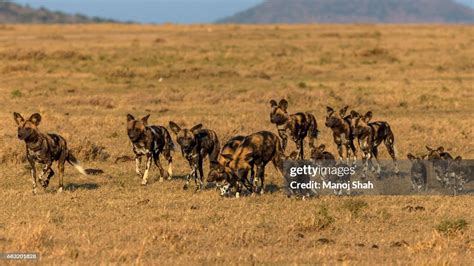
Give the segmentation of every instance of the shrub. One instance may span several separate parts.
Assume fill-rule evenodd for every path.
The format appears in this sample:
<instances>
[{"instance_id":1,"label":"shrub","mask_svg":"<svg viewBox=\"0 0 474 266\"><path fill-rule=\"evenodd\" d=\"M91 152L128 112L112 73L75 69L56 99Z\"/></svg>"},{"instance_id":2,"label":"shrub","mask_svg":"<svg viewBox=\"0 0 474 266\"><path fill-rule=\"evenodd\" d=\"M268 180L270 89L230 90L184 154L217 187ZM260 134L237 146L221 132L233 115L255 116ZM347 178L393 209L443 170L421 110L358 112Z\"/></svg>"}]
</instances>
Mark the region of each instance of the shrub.
<instances>
[{"instance_id":1,"label":"shrub","mask_svg":"<svg viewBox=\"0 0 474 266\"><path fill-rule=\"evenodd\" d=\"M22 92L19 90L15 90L11 92L11 97L14 98L19 98L23 96Z\"/></svg>"},{"instance_id":2,"label":"shrub","mask_svg":"<svg viewBox=\"0 0 474 266\"><path fill-rule=\"evenodd\" d=\"M357 199L348 199L350 200L346 200L343 204L343 208L349 211L351 215L351 217L355 217L355 218L359 216L361 211L368 206L367 202L363 201L365 200Z\"/></svg>"},{"instance_id":3,"label":"shrub","mask_svg":"<svg viewBox=\"0 0 474 266\"><path fill-rule=\"evenodd\" d=\"M306 231L317 230L323 230L329 227L335 220L335 218L330 215L327 206L323 205L322 204L317 212L312 218L300 223L298 227L302 230Z\"/></svg>"},{"instance_id":4,"label":"shrub","mask_svg":"<svg viewBox=\"0 0 474 266\"><path fill-rule=\"evenodd\" d=\"M81 160L86 161L107 161L107 160L110 156L110 154L106 151L105 147L96 144L85 138L77 148L72 149L73 153L78 156Z\"/></svg>"},{"instance_id":5,"label":"shrub","mask_svg":"<svg viewBox=\"0 0 474 266\"><path fill-rule=\"evenodd\" d=\"M462 219L445 219L443 220L437 225L436 230L442 234L445 235L452 235L456 234L461 233L468 227L468 222L464 219L460 218Z\"/></svg>"}]
</instances>

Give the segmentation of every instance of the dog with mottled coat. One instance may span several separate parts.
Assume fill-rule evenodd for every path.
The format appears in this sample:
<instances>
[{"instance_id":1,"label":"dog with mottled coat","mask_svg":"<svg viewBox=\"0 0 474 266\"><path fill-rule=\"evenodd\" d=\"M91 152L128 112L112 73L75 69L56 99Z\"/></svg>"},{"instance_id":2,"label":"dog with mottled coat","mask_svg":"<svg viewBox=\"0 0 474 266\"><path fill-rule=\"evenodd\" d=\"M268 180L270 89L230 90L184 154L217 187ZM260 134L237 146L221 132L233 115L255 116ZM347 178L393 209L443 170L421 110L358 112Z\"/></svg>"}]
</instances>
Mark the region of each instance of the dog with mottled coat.
<instances>
[{"instance_id":1,"label":"dog with mottled coat","mask_svg":"<svg viewBox=\"0 0 474 266\"><path fill-rule=\"evenodd\" d=\"M343 149L346 148L346 159L348 163L352 155L353 163L355 163L356 159L356 149L354 143L354 136L351 129L351 125L350 116L345 116L348 109L348 105L338 111L335 110L331 107L327 106L327 112L325 125L332 130L334 143L336 144L339 156L339 160L342 161L343 159Z\"/></svg>"},{"instance_id":2,"label":"dog with mottled coat","mask_svg":"<svg viewBox=\"0 0 474 266\"><path fill-rule=\"evenodd\" d=\"M304 139L308 136L310 148L314 148L314 143L318 136L319 132L316 118L310 112L300 112L290 115L287 110L288 108L288 101L282 98L278 104L274 99L270 101L271 108L270 119L271 123L277 126L278 133L282 141L282 148L284 152L286 149L288 136L287 135L287 131L296 145L299 159L304 159Z\"/></svg>"},{"instance_id":3,"label":"dog with mottled coat","mask_svg":"<svg viewBox=\"0 0 474 266\"><path fill-rule=\"evenodd\" d=\"M59 185L58 192L63 191L63 181L65 165L65 161L71 163L82 175L87 175L87 173L76 159L68 148L66 140L60 135L53 133L42 133L38 128L42 118L39 113L32 114L28 119L24 119L20 113L13 113L15 122L18 126L18 138L26 143L26 156L31 168L31 174L33 189L33 193L36 194L37 190L37 174L36 163L42 165L42 171L38 179L43 188L47 188L51 179L55 173L52 167L53 162L57 162L59 174Z\"/></svg>"},{"instance_id":4,"label":"dog with mottled coat","mask_svg":"<svg viewBox=\"0 0 474 266\"><path fill-rule=\"evenodd\" d=\"M368 111L364 116L355 111L351 111L350 120L351 131L354 137L358 140L360 148L362 152L364 163L364 171L367 171L369 163L373 157L377 162L377 168L376 172L380 173L381 169L378 157L378 147L383 142L394 163L394 172L397 173L399 172L395 149L395 138L392 129L388 122L382 121L371 122L373 115L371 111Z\"/></svg>"},{"instance_id":5,"label":"dog with mottled coat","mask_svg":"<svg viewBox=\"0 0 474 266\"><path fill-rule=\"evenodd\" d=\"M196 186L196 190L201 190L203 186L204 175L203 168L203 162L206 157L209 157L210 168L214 167L212 162L216 162L219 156L220 146L219 140L217 134L212 130L203 128L202 124L196 125L189 129L180 127L179 125L170 120L169 125L173 133L175 134L177 143L180 145L183 157L187 160L191 168L191 172L186 177L186 182L183 188L187 189L189 185L189 181L191 177L194 177Z\"/></svg>"},{"instance_id":6,"label":"dog with mottled coat","mask_svg":"<svg viewBox=\"0 0 474 266\"><path fill-rule=\"evenodd\" d=\"M281 145L280 138L272 132L265 131L261 131L247 136L232 155L223 155L229 160L226 167L226 170L231 177L231 181L227 187L236 186L240 184L245 186L249 173L251 174L249 182L251 186L252 193L257 193L264 194L265 167L269 162L273 162L274 166L283 174L283 161L285 157ZM255 177L253 174L254 168L256 168Z\"/></svg>"},{"instance_id":7,"label":"dog with mottled coat","mask_svg":"<svg viewBox=\"0 0 474 266\"><path fill-rule=\"evenodd\" d=\"M174 149L174 145L168 130L162 126L148 125L149 114L140 119L135 119L134 115L128 114L127 117L127 134L132 144L135 156L136 168L136 174L142 179L141 184L145 186L148 182L148 176L152 161L153 160L160 172L160 182L162 182L164 178L171 179L172 177L172 152ZM165 171L161 164L160 159L162 153L168 162L168 171ZM145 170L143 174L140 169L141 162L144 155L146 158Z\"/></svg>"}]
</instances>

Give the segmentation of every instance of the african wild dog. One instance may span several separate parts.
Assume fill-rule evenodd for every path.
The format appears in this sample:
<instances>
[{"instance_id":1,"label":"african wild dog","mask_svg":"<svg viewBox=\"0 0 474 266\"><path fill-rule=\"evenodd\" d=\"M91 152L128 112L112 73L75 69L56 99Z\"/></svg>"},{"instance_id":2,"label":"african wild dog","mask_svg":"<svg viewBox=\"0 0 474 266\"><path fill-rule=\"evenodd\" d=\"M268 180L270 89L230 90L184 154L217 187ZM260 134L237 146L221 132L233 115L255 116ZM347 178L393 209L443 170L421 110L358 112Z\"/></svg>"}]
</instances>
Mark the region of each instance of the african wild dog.
<instances>
[{"instance_id":1,"label":"african wild dog","mask_svg":"<svg viewBox=\"0 0 474 266\"><path fill-rule=\"evenodd\" d=\"M395 166L394 172L397 173L399 172L395 151L394 142L394 135L389 124L383 121L370 122L373 116L371 111L367 112L364 116L353 110L350 115L350 123L353 136L358 138L359 146L362 152L364 163L364 171L367 171L369 162L374 156L377 162L377 173L380 174L381 169L378 158L378 146L383 142L387 149L387 150L393 161Z\"/></svg>"},{"instance_id":2,"label":"african wild dog","mask_svg":"<svg viewBox=\"0 0 474 266\"><path fill-rule=\"evenodd\" d=\"M421 157L417 157L409 153L408 155L407 153L407 157L411 162L412 164L410 173L411 175L412 189L415 191L427 190L427 170L422 158Z\"/></svg>"},{"instance_id":3,"label":"african wild dog","mask_svg":"<svg viewBox=\"0 0 474 266\"><path fill-rule=\"evenodd\" d=\"M432 164L435 172L436 178L443 188L447 185L448 185L448 181L449 181L446 175L446 171L448 167L449 163L449 162L453 160L453 156L451 156L447 151L446 153L444 147L441 146L436 149L434 149L428 146L425 147L428 151L428 153L423 156L429 160Z\"/></svg>"},{"instance_id":4,"label":"african wild dog","mask_svg":"<svg viewBox=\"0 0 474 266\"><path fill-rule=\"evenodd\" d=\"M219 141L217 135L214 131L207 129L203 129L201 124L196 125L190 129L183 129L174 122L170 121L169 125L171 129L176 136L177 141L181 148L182 154L187 160L191 168L191 172L186 177L186 182L183 189L187 189L189 184L189 179L193 176L195 180L196 190L202 189L204 176L203 171L203 161L207 155L209 158L211 168L213 162L217 161L220 149Z\"/></svg>"},{"instance_id":5,"label":"african wild dog","mask_svg":"<svg viewBox=\"0 0 474 266\"><path fill-rule=\"evenodd\" d=\"M282 140L282 147L283 151L286 150L287 142L288 138L286 132L289 131L290 136L297 146L298 155L299 159L304 159L304 140L308 135L309 139L309 144L312 149L314 146L314 140L318 137L319 131L317 127L317 122L314 116L308 112L304 113L300 112L291 115L287 113L288 103L286 99L282 99L278 104L275 100L271 100L270 102L272 110L271 109L270 117L271 123L276 124L279 135Z\"/></svg>"},{"instance_id":6,"label":"african wild dog","mask_svg":"<svg viewBox=\"0 0 474 266\"><path fill-rule=\"evenodd\" d=\"M471 182L474 178L474 165L462 165L462 156L457 156L454 160L450 160L448 166L446 170L446 177L448 180L448 185L453 191L455 196L459 191L460 193L464 188L464 184Z\"/></svg>"},{"instance_id":7,"label":"african wild dog","mask_svg":"<svg viewBox=\"0 0 474 266\"><path fill-rule=\"evenodd\" d=\"M335 143L336 143L339 156L339 160L342 161L343 157L343 145L346 149L346 159L348 163L350 158L352 151L353 161L354 164L356 160L356 150L353 142L354 138L351 130L350 121L350 116L345 115L347 111L348 107L347 105L338 112L332 108L328 106L327 109L327 113L325 125L330 128L333 132L333 138Z\"/></svg>"},{"instance_id":8,"label":"african wild dog","mask_svg":"<svg viewBox=\"0 0 474 266\"><path fill-rule=\"evenodd\" d=\"M235 136L228 140L222 147L219 155L217 161L212 161L211 164L210 171L207 178L207 182L222 182L230 179L225 170L225 168L229 160L224 156L232 156L236 151L238 146L242 143L245 138L244 136Z\"/></svg>"},{"instance_id":9,"label":"african wild dog","mask_svg":"<svg viewBox=\"0 0 474 266\"><path fill-rule=\"evenodd\" d=\"M322 143L321 145L312 149L311 154L311 158L315 163L321 167L330 167L345 168L349 168L349 166L341 161L337 162L333 154L327 151L326 150L326 146ZM338 184L346 183L350 181L350 174L329 174L324 172L319 175L323 181L329 181L333 183ZM343 190L341 189L334 189L334 195L343 195ZM349 189L345 193L350 194Z\"/></svg>"},{"instance_id":10,"label":"african wild dog","mask_svg":"<svg viewBox=\"0 0 474 266\"><path fill-rule=\"evenodd\" d=\"M145 186L148 182L148 175L152 160L159 169L160 173L160 183L166 177L171 180L172 176L172 157L171 153L174 149L174 145L168 130L162 126L149 126L148 121L150 114L140 119L136 119L131 114L127 114L127 134L133 146L133 150L135 154L136 170L137 175L142 178L141 184ZM166 172L161 165L159 156L163 153L168 162L168 171ZM141 160L142 156L146 156L146 166L145 171L142 175L140 168Z\"/></svg>"},{"instance_id":11,"label":"african wild dog","mask_svg":"<svg viewBox=\"0 0 474 266\"><path fill-rule=\"evenodd\" d=\"M47 188L50 180L54 173L52 166L52 162L58 161L59 179L59 187L58 192L62 192L63 188L64 166L66 161L73 165L82 175L88 175L77 160L68 149L67 146L66 140L58 134L48 133L46 134L42 133L37 129L42 119L40 114L36 113L30 116L30 117L27 121L17 112L13 113L14 119L18 126L18 138L25 141L26 147L27 159L31 167L31 174L33 186L33 193L36 193L37 181L37 176L35 163L43 164L42 171L39 177L39 181L43 188Z\"/></svg>"},{"instance_id":12,"label":"african wild dog","mask_svg":"<svg viewBox=\"0 0 474 266\"><path fill-rule=\"evenodd\" d=\"M272 161L276 168L281 172L283 172L283 160L284 156L279 136L267 131L261 131L247 136L237 149L233 155L222 155L229 160L226 169L230 174L232 182L228 184L227 189L232 186L238 185L238 183L245 185L248 173L253 171L253 168L256 167L256 179L252 175L250 179L251 188L253 193L258 192L262 194L264 190L265 167L268 162ZM257 182L260 181L260 185L257 189Z\"/></svg>"},{"instance_id":13,"label":"african wild dog","mask_svg":"<svg viewBox=\"0 0 474 266\"><path fill-rule=\"evenodd\" d=\"M323 160L329 160L334 161L335 159L334 155L333 155L329 152L325 150L326 148L327 147L323 144L322 144L317 147L313 148L311 151L311 159L316 161Z\"/></svg>"},{"instance_id":14,"label":"african wild dog","mask_svg":"<svg viewBox=\"0 0 474 266\"><path fill-rule=\"evenodd\" d=\"M311 159L317 164L324 167L333 166L335 166L337 162L336 161L334 155L324 149L326 148L324 144L321 144L321 145L312 149L311 154ZM321 176L323 180L327 177L325 175L321 175Z\"/></svg>"}]
</instances>

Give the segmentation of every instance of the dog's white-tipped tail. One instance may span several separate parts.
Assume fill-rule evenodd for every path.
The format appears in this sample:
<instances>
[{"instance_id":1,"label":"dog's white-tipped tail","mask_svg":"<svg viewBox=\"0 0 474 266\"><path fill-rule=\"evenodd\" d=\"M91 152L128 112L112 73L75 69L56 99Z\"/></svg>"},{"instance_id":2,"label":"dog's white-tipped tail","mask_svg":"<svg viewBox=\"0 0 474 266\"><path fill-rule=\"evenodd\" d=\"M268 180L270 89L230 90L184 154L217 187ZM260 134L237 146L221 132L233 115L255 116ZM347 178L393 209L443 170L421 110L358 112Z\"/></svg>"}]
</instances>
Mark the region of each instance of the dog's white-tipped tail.
<instances>
[{"instance_id":1,"label":"dog's white-tipped tail","mask_svg":"<svg viewBox=\"0 0 474 266\"><path fill-rule=\"evenodd\" d=\"M71 154L69 154L67 160L70 164L74 166L78 172L79 172L83 175L87 176L88 175L84 168L81 166L79 161Z\"/></svg>"},{"instance_id":2,"label":"dog's white-tipped tail","mask_svg":"<svg viewBox=\"0 0 474 266\"><path fill-rule=\"evenodd\" d=\"M81 174L86 176L88 175L87 173L81 165L77 164L73 164L75 163L71 164L77 169L75 170L78 170Z\"/></svg>"}]
</instances>

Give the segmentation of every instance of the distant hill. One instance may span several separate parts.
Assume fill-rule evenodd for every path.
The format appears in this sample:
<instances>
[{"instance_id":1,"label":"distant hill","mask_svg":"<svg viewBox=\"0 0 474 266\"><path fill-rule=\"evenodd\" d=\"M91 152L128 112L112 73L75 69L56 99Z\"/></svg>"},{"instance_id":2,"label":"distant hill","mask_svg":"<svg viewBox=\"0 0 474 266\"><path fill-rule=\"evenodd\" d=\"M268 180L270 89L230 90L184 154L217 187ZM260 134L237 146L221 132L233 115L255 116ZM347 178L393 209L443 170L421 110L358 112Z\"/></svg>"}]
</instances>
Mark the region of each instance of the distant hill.
<instances>
[{"instance_id":1,"label":"distant hill","mask_svg":"<svg viewBox=\"0 0 474 266\"><path fill-rule=\"evenodd\" d=\"M266 1L254 7L218 21L218 23L310 23L314 22L327 23L474 23L474 9L450 0L266 0Z\"/></svg>"},{"instance_id":2,"label":"distant hill","mask_svg":"<svg viewBox=\"0 0 474 266\"><path fill-rule=\"evenodd\" d=\"M48 10L44 8L35 9L27 6L23 6L9 1L0 0L0 23L92 23L113 22L115 21L96 17L89 17L84 15L78 14L71 15L61 12L57 12Z\"/></svg>"}]
</instances>

